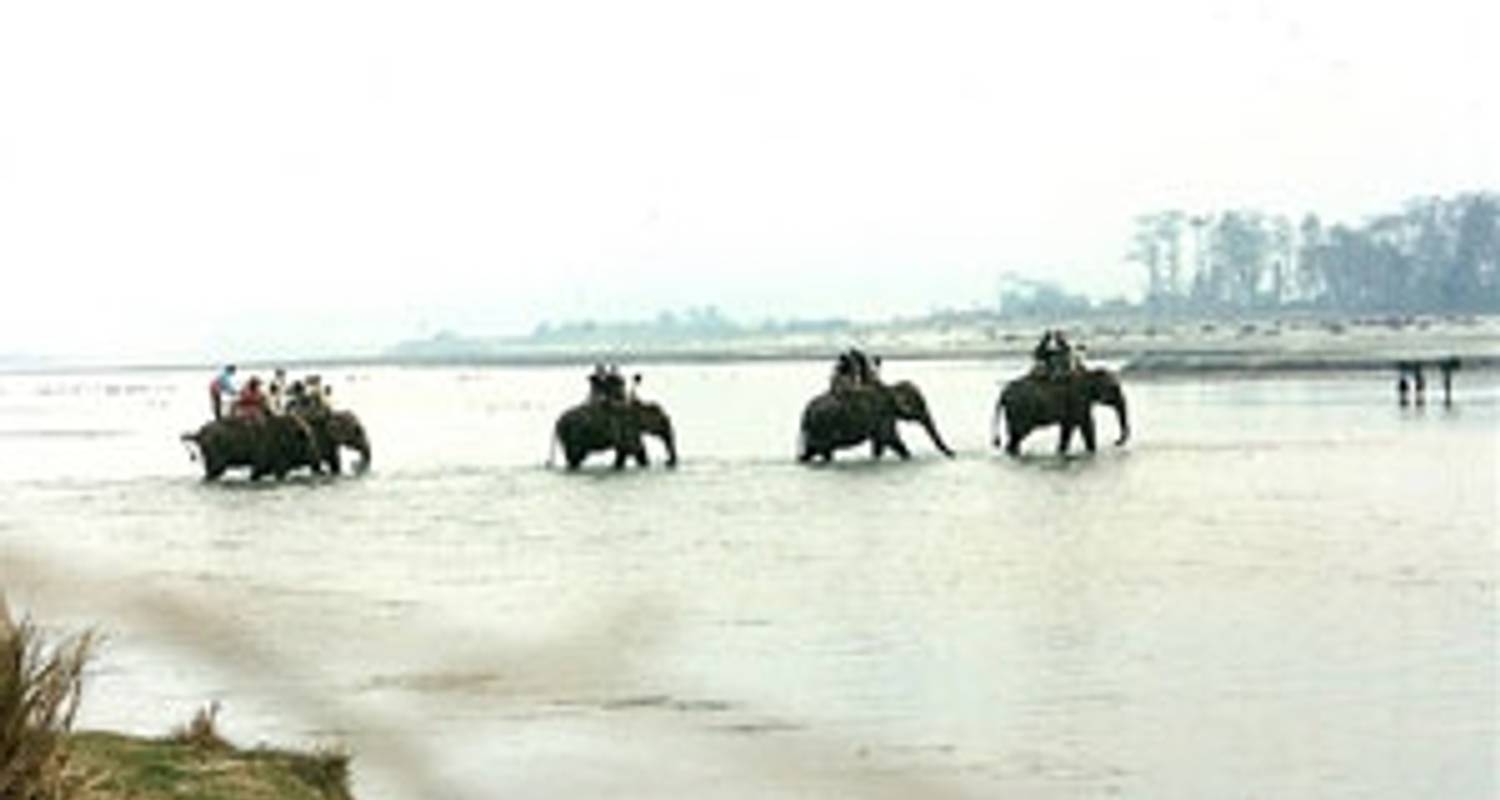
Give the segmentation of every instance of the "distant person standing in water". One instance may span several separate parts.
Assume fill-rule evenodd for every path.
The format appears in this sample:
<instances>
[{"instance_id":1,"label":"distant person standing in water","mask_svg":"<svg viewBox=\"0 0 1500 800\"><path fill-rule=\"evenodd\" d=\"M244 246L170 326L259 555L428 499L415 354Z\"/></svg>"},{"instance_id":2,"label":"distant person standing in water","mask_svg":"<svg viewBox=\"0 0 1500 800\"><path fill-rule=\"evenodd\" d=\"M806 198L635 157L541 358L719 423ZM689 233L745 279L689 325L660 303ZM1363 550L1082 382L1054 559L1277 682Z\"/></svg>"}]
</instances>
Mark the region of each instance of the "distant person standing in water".
<instances>
[{"instance_id":1,"label":"distant person standing in water","mask_svg":"<svg viewBox=\"0 0 1500 800\"><path fill-rule=\"evenodd\" d=\"M1438 363L1438 366L1441 371L1442 379L1444 403L1445 406L1451 406L1452 402L1451 396L1452 382L1452 376L1453 372L1459 369L1461 365L1459 358L1455 356L1451 356Z\"/></svg>"},{"instance_id":2,"label":"distant person standing in water","mask_svg":"<svg viewBox=\"0 0 1500 800\"><path fill-rule=\"evenodd\" d=\"M238 395L238 389L235 385L234 378L236 371L236 366L232 364L225 365L217 376L211 381L209 389L212 409L212 415L215 420L221 419L224 415L224 408L226 401L232 402Z\"/></svg>"}]
</instances>

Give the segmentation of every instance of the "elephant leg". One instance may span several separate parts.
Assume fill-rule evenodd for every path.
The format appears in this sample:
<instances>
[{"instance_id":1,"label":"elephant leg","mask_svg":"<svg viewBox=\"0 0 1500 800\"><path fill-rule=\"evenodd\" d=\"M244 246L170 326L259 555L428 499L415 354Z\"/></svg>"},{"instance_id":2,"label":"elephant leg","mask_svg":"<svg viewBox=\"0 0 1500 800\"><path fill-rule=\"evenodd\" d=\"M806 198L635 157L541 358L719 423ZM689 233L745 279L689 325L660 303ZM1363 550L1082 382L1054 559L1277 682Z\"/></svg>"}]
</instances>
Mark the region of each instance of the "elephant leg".
<instances>
[{"instance_id":1,"label":"elephant leg","mask_svg":"<svg viewBox=\"0 0 1500 800\"><path fill-rule=\"evenodd\" d=\"M341 475L342 467L340 449L336 444L331 450L326 460L330 470L333 475Z\"/></svg>"},{"instance_id":2,"label":"elephant leg","mask_svg":"<svg viewBox=\"0 0 1500 800\"><path fill-rule=\"evenodd\" d=\"M823 450L820 454L821 460L824 464L831 463L834 459L834 450L830 448Z\"/></svg>"},{"instance_id":3,"label":"elephant leg","mask_svg":"<svg viewBox=\"0 0 1500 800\"><path fill-rule=\"evenodd\" d=\"M1058 447L1058 451L1059 455L1065 455L1070 445L1074 426L1070 423L1063 423L1060 428L1060 433Z\"/></svg>"},{"instance_id":4,"label":"elephant leg","mask_svg":"<svg viewBox=\"0 0 1500 800\"><path fill-rule=\"evenodd\" d=\"M1095 427L1091 418L1087 418L1080 423L1080 429L1086 450L1091 453L1096 452L1096 444Z\"/></svg>"},{"instance_id":5,"label":"elephant leg","mask_svg":"<svg viewBox=\"0 0 1500 800\"><path fill-rule=\"evenodd\" d=\"M648 467L650 459L644 445L635 451L634 456L638 467Z\"/></svg>"},{"instance_id":6,"label":"elephant leg","mask_svg":"<svg viewBox=\"0 0 1500 800\"><path fill-rule=\"evenodd\" d=\"M883 457L885 449L885 444L877 437L872 439L871 444L871 455L874 460L879 460Z\"/></svg>"},{"instance_id":7,"label":"elephant leg","mask_svg":"<svg viewBox=\"0 0 1500 800\"><path fill-rule=\"evenodd\" d=\"M627 462L628 456L628 451L622 448L616 448L615 453L615 458L613 466L614 470L622 470Z\"/></svg>"},{"instance_id":8,"label":"elephant leg","mask_svg":"<svg viewBox=\"0 0 1500 800\"><path fill-rule=\"evenodd\" d=\"M888 445L891 449L895 451L902 460L909 460L912 456L899 435L892 438Z\"/></svg>"}]
</instances>

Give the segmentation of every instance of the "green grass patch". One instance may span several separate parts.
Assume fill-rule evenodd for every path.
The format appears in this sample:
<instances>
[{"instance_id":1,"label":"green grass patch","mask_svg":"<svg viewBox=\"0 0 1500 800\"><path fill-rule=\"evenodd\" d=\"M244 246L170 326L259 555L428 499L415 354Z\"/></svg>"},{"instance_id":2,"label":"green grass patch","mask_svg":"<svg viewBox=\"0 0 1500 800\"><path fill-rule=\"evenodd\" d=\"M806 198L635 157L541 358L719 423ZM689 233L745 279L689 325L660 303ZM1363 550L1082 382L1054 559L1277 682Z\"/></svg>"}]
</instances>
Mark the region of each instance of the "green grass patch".
<instances>
[{"instance_id":1,"label":"green grass patch","mask_svg":"<svg viewBox=\"0 0 1500 800\"><path fill-rule=\"evenodd\" d=\"M151 739L106 732L84 732L71 735L66 742L67 762L65 777L73 798L83 800L164 800L168 798L197 798L203 800L351 800L348 784L348 756L338 753L303 753L265 748L238 749L218 741L213 747L173 738Z\"/></svg>"}]
</instances>

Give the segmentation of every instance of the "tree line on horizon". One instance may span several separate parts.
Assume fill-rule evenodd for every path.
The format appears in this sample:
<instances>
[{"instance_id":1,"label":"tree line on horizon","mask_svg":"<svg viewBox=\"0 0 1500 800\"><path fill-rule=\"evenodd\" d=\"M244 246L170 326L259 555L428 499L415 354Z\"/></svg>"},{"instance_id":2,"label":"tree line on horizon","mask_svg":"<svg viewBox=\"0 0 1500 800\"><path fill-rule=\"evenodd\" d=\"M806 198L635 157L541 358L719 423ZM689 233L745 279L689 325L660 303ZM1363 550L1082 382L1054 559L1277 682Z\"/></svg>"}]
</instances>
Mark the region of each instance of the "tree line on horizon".
<instances>
[{"instance_id":1,"label":"tree line on horizon","mask_svg":"<svg viewBox=\"0 0 1500 800\"><path fill-rule=\"evenodd\" d=\"M1146 287L1142 305L1151 312L1205 313L1289 308L1354 312L1483 312L1500 310L1500 193L1474 192L1448 198L1426 197L1409 200L1400 211L1378 215L1361 225L1327 224L1315 213L1307 213L1295 224L1289 216L1247 209L1195 214L1172 208L1138 216L1129 259L1145 271Z\"/></svg>"},{"instance_id":2,"label":"tree line on horizon","mask_svg":"<svg viewBox=\"0 0 1500 800\"><path fill-rule=\"evenodd\" d=\"M1361 224L1327 223L1316 213L1306 213L1300 220L1247 207L1206 214L1170 209L1137 216L1128 259L1144 269L1147 286L1139 304L1120 298L1099 302L1056 283L1011 272L1003 274L997 307L979 303L964 312L950 309L930 312L925 319L944 323L967 319L1054 319L1125 313L1204 315L1284 310L1360 313L1500 313L1500 192L1471 192L1449 197L1413 198L1399 211L1378 215ZM855 325L845 318L769 320L742 324L708 304L636 320L541 322L523 339L531 342L582 343L604 339L634 341L729 339L752 334L838 332Z\"/></svg>"}]
</instances>

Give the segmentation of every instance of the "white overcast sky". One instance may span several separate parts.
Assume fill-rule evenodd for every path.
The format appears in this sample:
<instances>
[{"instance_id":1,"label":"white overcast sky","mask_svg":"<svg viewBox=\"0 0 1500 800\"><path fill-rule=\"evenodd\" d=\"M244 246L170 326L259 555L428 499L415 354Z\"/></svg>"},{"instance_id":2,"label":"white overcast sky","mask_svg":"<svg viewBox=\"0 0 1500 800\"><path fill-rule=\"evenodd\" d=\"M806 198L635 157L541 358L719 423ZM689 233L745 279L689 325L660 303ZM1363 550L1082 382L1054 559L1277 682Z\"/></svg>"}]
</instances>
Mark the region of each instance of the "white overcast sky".
<instances>
[{"instance_id":1,"label":"white overcast sky","mask_svg":"<svg viewBox=\"0 0 1500 800\"><path fill-rule=\"evenodd\" d=\"M52 2L0 3L0 352L117 358L307 355L370 349L447 328L477 335L525 331L542 319L649 316L660 309L713 303L741 319L795 315L881 316L992 301L1002 270L1052 278L1095 296L1138 293L1141 275L1124 260L1131 216L1173 205L1201 211L1240 205L1356 221L1415 196L1500 187L1500 2L1349 3L1139 0L1127 3L619 2Z\"/></svg>"}]
</instances>

